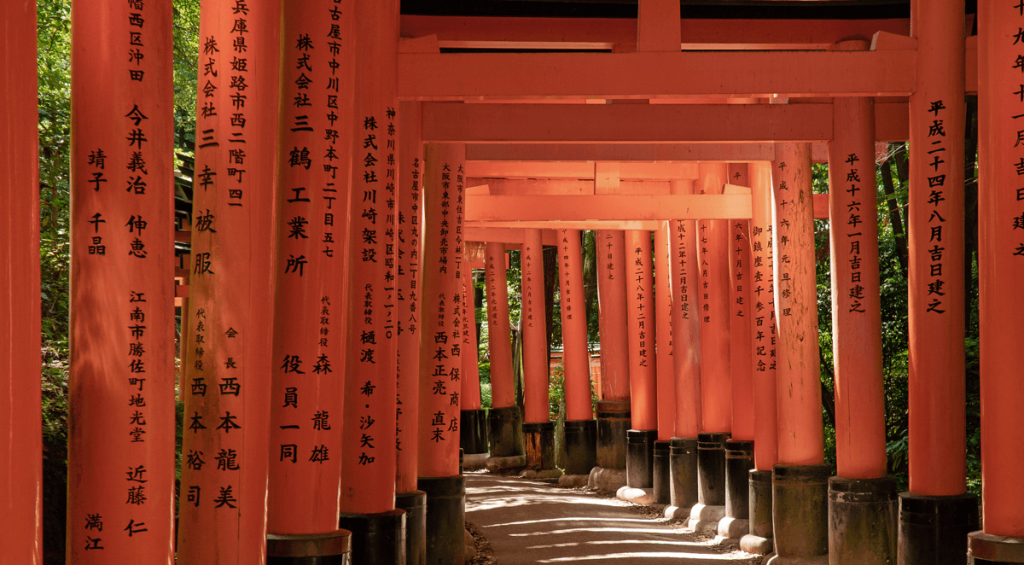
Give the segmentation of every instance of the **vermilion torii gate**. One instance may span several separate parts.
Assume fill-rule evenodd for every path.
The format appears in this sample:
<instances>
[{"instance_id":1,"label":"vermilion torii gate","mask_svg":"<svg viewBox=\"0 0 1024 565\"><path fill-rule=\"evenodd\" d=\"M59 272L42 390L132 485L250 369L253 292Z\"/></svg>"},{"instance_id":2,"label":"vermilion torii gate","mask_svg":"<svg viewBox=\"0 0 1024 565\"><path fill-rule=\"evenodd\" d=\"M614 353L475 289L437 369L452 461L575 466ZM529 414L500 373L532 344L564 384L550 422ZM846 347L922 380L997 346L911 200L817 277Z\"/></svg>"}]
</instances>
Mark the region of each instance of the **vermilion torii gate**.
<instances>
[{"instance_id":1,"label":"vermilion torii gate","mask_svg":"<svg viewBox=\"0 0 1024 565\"><path fill-rule=\"evenodd\" d=\"M505 245L518 244L533 262L544 245L558 245L566 349L569 471L598 487L649 487L667 475L671 516L683 516L779 563L1024 563L1024 507L1015 471L1020 465L1020 278L1024 256L1019 94L1024 10L1015 0L981 1L975 23L961 0L911 0L909 16L866 3L763 3L778 19L744 19L743 7L682 8L678 0L639 0L635 17L575 18L400 14L399 2L239 0L203 3L188 307L181 315L190 361L176 382L186 398L186 437L175 531L173 436L170 1L84 2L73 10L72 347L68 560L77 564L110 561L247 563L454 563L461 562L464 484L457 463L462 413L478 408L463 358L465 243L485 242L492 370L491 455L522 462L524 426L544 446L541 346L529 335L526 415L514 403L505 277ZM910 488L900 495L885 474L873 144L910 140ZM36 318L23 308L38 289L32 137L32 9L0 7L4 37L0 188L11 216L4 246L7 327ZM963 219L964 97L979 93L984 530L965 484ZM11 363L0 378L10 393L3 422L4 562L39 563L41 558L39 435L24 425L40 417L36 370ZM823 462L812 219L830 220L836 370L837 476ZM567 308L581 288L579 230L597 230L603 370L595 424L581 361L586 338ZM810 169L813 162L829 163L829 195L811 195ZM8 351L31 349L32 323L3 334Z\"/></svg>"}]
</instances>

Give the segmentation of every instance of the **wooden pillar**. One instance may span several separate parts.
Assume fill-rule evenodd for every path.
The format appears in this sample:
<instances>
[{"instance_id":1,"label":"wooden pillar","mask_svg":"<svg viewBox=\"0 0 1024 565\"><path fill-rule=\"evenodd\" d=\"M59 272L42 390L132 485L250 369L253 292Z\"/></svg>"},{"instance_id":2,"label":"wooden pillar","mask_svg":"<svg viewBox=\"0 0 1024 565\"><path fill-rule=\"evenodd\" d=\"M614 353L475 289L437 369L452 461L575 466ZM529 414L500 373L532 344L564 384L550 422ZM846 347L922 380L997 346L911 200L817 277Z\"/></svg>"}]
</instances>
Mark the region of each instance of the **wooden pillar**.
<instances>
[{"instance_id":1,"label":"wooden pillar","mask_svg":"<svg viewBox=\"0 0 1024 565\"><path fill-rule=\"evenodd\" d=\"M672 270L672 299L673 357L676 407L675 414L674 437L695 439L702 430L701 358L700 353L700 319L698 302L699 288L696 224L693 220L678 220L670 222L673 253ZM673 181L670 186L673 195L688 195L694 193L694 181Z\"/></svg>"},{"instance_id":2,"label":"wooden pillar","mask_svg":"<svg viewBox=\"0 0 1024 565\"><path fill-rule=\"evenodd\" d=\"M463 303L464 313L462 317L463 321L462 340L462 396L460 400L462 411L473 411L481 409L481 394L479 370L478 344L476 330L476 308L473 276L473 270L468 263L462 271L463 277Z\"/></svg>"},{"instance_id":3,"label":"wooden pillar","mask_svg":"<svg viewBox=\"0 0 1024 565\"><path fill-rule=\"evenodd\" d=\"M522 267L522 313L524 384L525 424L544 423L550 421L548 393L549 385L544 291L543 252L541 229L526 229L524 233L524 242L521 247Z\"/></svg>"},{"instance_id":4,"label":"wooden pillar","mask_svg":"<svg viewBox=\"0 0 1024 565\"><path fill-rule=\"evenodd\" d=\"M703 431L713 433L728 433L731 429L731 373L729 291L730 282L728 264L729 220L698 220L699 263L700 269L701 368ZM699 163L699 180L694 188L697 194L722 194L724 185L727 181L727 165L723 163Z\"/></svg>"},{"instance_id":5,"label":"wooden pillar","mask_svg":"<svg viewBox=\"0 0 1024 565\"><path fill-rule=\"evenodd\" d=\"M676 417L676 400L674 362L673 303L671 266L673 253L669 222L662 222L654 235L654 285L656 312L657 364L656 388L658 441L668 441L673 437Z\"/></svg>"},{"instance_id":6,"label":"wooden pillar","mask_svg":"<svg viewBox=\"0 0 1024 565\"><path fill-rule=\"evenodd\" d=\"M403 554L404 512L395 509L397 378L397 329L394 234L397 227L395 209L398 162L401 158L397 145L398 107L397 90L398 0L353 4L355 38L354 90L352 123L353 131L349 243L349 302L356 306L348 315L344 393L345 425L342 433L340 526L353 532L353 562L368 563L394 562ZM391 541L371 543L380 539L383 530Z\"/></svg>"},{"instance_id":7,"label":"wooden pillar","mask_svg":"<svg viewBox=\"0 0 1024 565\"><path fill-rule=\"evenodd\" d=\"M1018 503L1024 493L1020 479L1021 455L1018 448L1024 440L1024 429L1019 401L1023 392L1020 371L1024 357L1020 344L1024 335L1019 319L1024 303L1020 290L1024 274L1024 190L1019 173L1024 151L1018 141L1019 119L1024 103L1014 92L1020 88L1020 69L1015 67L1024 50L1015 38L1024 24L1024 11L1009 4L982 3L979 7L979 126L980 140L979 241L981 352L982 462L984 535L971 534L971 556L997 560L979 542L999 541L1000 549L1014 548L1024 536L1024 512ZM1016 551L1012 562L1021 562L1021 552Z\"/></svg>"},{"instance_id":8,"label":"wooden pillar","mask_svg":"<svg viewBox=\"0 0 1024 565\"><path fill-rule=\"evenodd\" d=\"M343 421L342 387L345 377L347 296L340 281L345 281L347 194L351 172L349 160L332 158L330 154L348 155L351 151L352 126L349 119L338 119L341 105L351 112L351 92L313 86L343 79L352 70L352 48L338 49L330 43L343 43L352 37L352 12L332 13L330 2L290 2L283 6L281 83L283 100L276 135L281 144L277 153L278 175L275 222L277 259L273 272L275 285L274 341L272 350L270 412L270 474L267 503L270 556L278 556L275 535L327 534L338 530L338 504L334 494L339 490ZM265 2L275 23L280 4ZM331 26L339 26L337 37L326 37ZM230 17L234 6L224 4L220 10ZM272 116L279 106L273 105L266 110ZM320 552L325 558L333 552Z\"/></svg>"},{"instance_id":9,"label":"wooden pillar","mask_svg":"<svg viewBox=\"0 0 1024 565\"><path fill-rule=\"evenodd\" d=\"M595 235L597 250L600 340L601 344L601 399L607 401L628 401L630 390L627 323L626 286L629 275L626 269L625 248L625 232L609 230L598 230Z\"/></svg>"},{"instance_id":10,"label":"wooden pillar","mask_svg":"<svg viewBox=\"0 0 1024 565\"><path fill-rule=\"evenodd\" d=\"M491 366L492 408L505 408L515 406L515 396L512 372L511 339L508 312L508 304L506 270L504 243L486 243L486 269L485 273L488 317L488 346Z\"/></svg>"},{"instance_id":11,"label":"wooden pillar","mask_svg":"<svg viewBox=\"0 0 1024 565\"><path fill-rule=\"evenodd\" d=\"M753 343L750 338L751 324L751 294L750 277L752 264L749 220L734 220L729 222L729 268L730 360L732 383L732 440L750 441L754 439L754 428L752 367ZM743 163L729 164L730 182L736 185L749 188L748 164Z\"/></svg>"},{"instance_id":12,"label":"wooden pillar","mask_svg":"<svg viewBox=\"0 0 1024 565\"><path fill-rule=\"evenodd\" d=\"M465 144L429 144L425 146L424 234L423 289L425 295L420 363L419 428L419 489L427 493L426 536L426 563L441 565L461 559L464 551L464 502L465 484L459 466L461 372L462 368L463 294L463 271L472 268L464 260L463 220L464 216Z\"/></svg>"},{"instance_id":13,"label":"wooden pillar","mask_svg":"<svg viewBox=\"0 0 1024 565\"><path fill-rule=\"evenodd\" d=\"M655 312L654 304L651 232L631 230L626 232L627 288L629 361L631 413L633 430L656 431L658 418L657 413L656 384L657 370Z\"/></svg>"},{"instance_id":14,"label":"wooden pillar","mask_svg":"<svg viewBox=\"0 0 1024 565\"><path fill-rule=\"evenodd\" d=\"M420 363L419 477L447 477L458 475L459 413L459 395L461 391L462 269L469 267L463 261L463 244L461 233L465 150L463 144L427 144L425 149L424 236L423 287L426 300L423 312L423 328Z\"/></svg>"},{"instance_id":15,"label":"wooden pillar","mask_svg":"<svg viewBox=\"0 0 1024 565\"><path fill-rule=\"evenodd\" d=\"M72 6L72 197L71 318L70 343L73 350L69 387L68 562L79 564L173 561L174 467L174 427L173 156L172 76L170 52L172 47L172 16L170 0L132 3L108 0ZM213 431L218 423L204 420ZM31 358L35 351L21 352Z\"/></svg>"},{"instance_id":16,"label":"wooden pillar","mask_svg":"<svg viewBox=\"0 0 1024 565\"><path fill-rule=\"evenodd\" d=\"M587 321L582 266L581 234L579 230L559 230L560 304L563 341L563 360L565 376L566 421L592 420L594 415L591 396L589 357L587 334Z\"/></svg>"},{"instance_id":17,"label":"wooden pillar","mask_svg":"<svg viewBox=\"0 0 1024 565\"><path fill-rule=\"evenodd\" d=\"M755 467L759 471L769 472L778 461L777 404L776 380L777 370L777 344L778 340L775 301L772 207L772 175L769 162L749 163L749 174L752 196L752 217L750 225L752 258L751 293L752 315L751 338L754 348L751 364L753 368Z\"/></svg>"},{"instance_id":18,"label":"wooden pillar","mask_svg":"<svg viewBox=\"0 0 1024 565\"><path fill-rule=\"evenodd\" d=\"M0 57L0 76L5 77L5 86L0 89L0 172L0 209L3 215L3 244L0 248L0 261L6 272L0 309L2 355L7 361L7 368L0 372L0 389L5 391L0 403L0 412L6 415L0 430L0 460L7 462L0 471L0 528L6 540L0 549L0 563L42 564L42 457L40 367L39 358L32 353L39 350L41 330L38 306L40 281L39 243L36 42L36 10L34 2L0 4L0 35L5 38L4 57ZM70 544L87 545L81 530L85 524L80 516L71 516Z\"/></svg>"},{"instance_id":19,"label":"wooden pillar","mask_svg":"<svg viewBox=\"0 0 1024 565\"><path fill-rule=\"evenodd\" d=\"M776 160L773 164L774 242L777 257L775 263L775 296L780 337L778 351L779 360L777 372L778 385L779 463L783 465L817 465L823 462L823 436L819 376L820 372L817 333L817 306L810 151L809 144L781 143L776 145Z\"/></svg>"},{"instance_id":20,"label":"wooden pillar","mask_svg":"<svg viewBox=\"0 0 1024 565\"><path fill-rule=\"evenodd\" d=\"M927 3L915 0L912 4L912 33L918 40L918 90L910 99L910 144L909 293L908 313L910 334L909 399L909 430L910 492L917 495L945 496L965 493L965 434L963 237L964 89L963 45L964 0L944 0Z\"/></svg>"},{"instance_id":21,"label":"wooden pillar","mask_svg":"<svg viewBox=\"0 0 1024 565\"><path fill-rule=\"evenodd\" d=\"M421 104L417 102L400 102L399 107L399 123L401 134L399 141L400 168L398 188L397 281L398 292L397 299L397 381L396 435L397 462L396 493L408 493L417 490L419 437L419 408L421 333L423 312L421 306L422 291L421 256L423 252L423 198L424 151L422 141Z\"/></svg>"},{"instance_id":22,"label":"wooden pillar","mask_svg":"<svg viewBox=\"0 0 1024 565\"><path fill-rule=\"evenodd\" d=\"M836 448L838 476L851 479L873 479L885 476L887 467L882 376L881 325L879 282L877 207L875 189L873 104L871 99L843 97L834 100L834 139L829 144L830 229L833 337L835 374L836 430ZM846 42L851 47L866 48L866 41Z\"/></svg>"}]
</instances>

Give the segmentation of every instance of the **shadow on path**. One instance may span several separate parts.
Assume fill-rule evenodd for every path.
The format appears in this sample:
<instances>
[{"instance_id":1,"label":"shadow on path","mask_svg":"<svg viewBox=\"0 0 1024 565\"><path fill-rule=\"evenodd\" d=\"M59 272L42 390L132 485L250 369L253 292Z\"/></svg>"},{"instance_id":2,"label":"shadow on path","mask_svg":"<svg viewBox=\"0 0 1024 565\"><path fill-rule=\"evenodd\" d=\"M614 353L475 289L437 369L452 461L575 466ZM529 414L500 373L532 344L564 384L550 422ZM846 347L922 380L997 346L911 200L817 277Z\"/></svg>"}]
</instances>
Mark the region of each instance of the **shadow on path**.
<instances>
[{"instance_id":1,"label":"shadow on path","mask_svg":"<svg viewBox=\"0 0 1024 565\"><path fill-rule=\"evenodd\" d=\"M630 508L628 503L576 490L562 489L550 484L484 473L467 475L466 520L477 525L489 541L499 565L588 562L604 565L625 564L652 565L673 564L698 565L724 564L755 565L761 558L717 546L663 518L650 518Z\"/></svg>"}]
</instances>

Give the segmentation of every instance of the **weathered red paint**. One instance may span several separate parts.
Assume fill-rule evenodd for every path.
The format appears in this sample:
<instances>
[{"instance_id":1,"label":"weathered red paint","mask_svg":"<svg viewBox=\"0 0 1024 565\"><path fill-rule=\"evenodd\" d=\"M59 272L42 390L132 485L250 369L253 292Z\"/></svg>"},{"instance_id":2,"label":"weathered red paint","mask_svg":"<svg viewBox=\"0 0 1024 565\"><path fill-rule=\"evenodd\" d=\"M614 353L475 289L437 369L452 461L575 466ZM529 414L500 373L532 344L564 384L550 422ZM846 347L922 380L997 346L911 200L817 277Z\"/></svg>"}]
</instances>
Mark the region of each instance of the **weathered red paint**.
<instances>
[{"instance_id":1,"label":"weathered red paint","mask_svg":"<svg viewBox=\"0 0 1024 565\"><path fill-rule=\"evenodd\" d=\"M629 348L627 326L627 312L626 287L630 273L626 270L625 249L625 235L623 231L599 230L595 233L596 254L598 270L599 320L601 351L600 399L607 401L621 401L630 399Z\"/></svg>"},{"instance_id":2,"label":"weathered red paint","mask_svg":"<svg viewBox=\"0 0 1024 565\"><path fill-rule=\"evenodd\" d=\"M491 364L492 406L496 408L503 408L515 405L515 392L512 373L511 335L509 322L506 265L506 256L503 243L487 243L485 249L486 256L485 279L488 321L488 346Z\"/></svg>"},{"instance_id":3,"label":"weathered red paint","mask_svg":"<svg viewBox=\"0 0 1024 565\"><path fill-rule=\"evenodd\" d=\"M549 366L546 329L542 238L540 229L530 229L525 231L525 240L521 247L521 279L524 387L524 423L539 423L548 422L550 418L550 411L548 395L549 387Z\"/></svg>"},{"instance_id":4,"label":"weathered red paint","mask_svg":"<svg viewBox=\"0 0 1024 565\"><path fill-rule=\"evenodd\" d=\"M672 278L671 261L673 250L671 243L670 222L664 222L654 233L654 284L656 316L657 356L656 397L658 440L669 441L674 436L676 413L676 405L673 340Z\"/></svg>"},{"instance_id":5,"label":"weathered red paint","mask_svg":"<svg viewBox=\"0 0 1024 565\"><path fill-rule=\"evenodd\" d=\"M701 377L703 432L731 432L731 373L729 291L729 220L698 220L698 242L700 318ZM694 188L697 194L720 195L727 180L728 166L723 163L699 163L699 177Z\"/></svg>"},{"instance_id":6,"label":"weathered red paint","mask_svg":"<svg viewBox=\"0 0 1024 565\"><path fill-rule=\"evenodd\" d=\"M653 257L651 231L626 231L626 290L629 330L628 334L629 354L631 417L631 428L638 430L658 430L656 381L657 375L656 328L654 296Z\"/></svg>"},{"instance_id":7,"label":"weathered red paint","mask_svg":"<svg viewBox=\"0 0 1024 565\"><path fill-rule=\"evenodd\" d=\"M557 253L560 284L560 310L563 339L563 365L565 377L566 419L570 421L590 420L594 418L591 390L586 308L582 266L581 232L577 230L558 230Z\"/></svg>"},{"instance_id":8,"label":"weathered red paint","mask_svg":"<svg viewBox=\"0 0 1024 565\"><path fill-rule=\"evenodd\" d=\"M751 272L751 293L752 315L751 338L754 348L751 364L753 370L755 466L760 471L771 471L773 466L778 463L777 366L778 336L776 319L772 213L772 173L770 163L764 162L748 163L748 174L750 181L753 217L750 222L752 265Z\"/></svg>"},{"instance_id":9,"label":"weathered red paint","mask_svg":"<svg viewBox=\"0 0 1024 565\"><path fill-rule=\"evenodd\" d=\"M462 270L463 280L463 329L461 359L462 357L462 381L461 386L462 394L460 403L462 411L480 410L482 402L480 384L479 367L478 344L476 329L476 312L475 293L473 279L473 268L467 263Z\"/></svg>"},{"instance_id":10,"label":"weathered red paint","mask_svg":"<svg viewBox=\"0 0 1024 565\"><path fill-rule=\"evenodd\" d=\"M695 438L702 430L701 354L700 339L699 282L696 225L694 220L676 220L670 222L672 257L671 265L672 285L672 314L674 389L676 402L674 432L674 437ZM695 184L691 181L673 181L672 186L672 195L693 194Z\"/></svg>"}]
</instances>

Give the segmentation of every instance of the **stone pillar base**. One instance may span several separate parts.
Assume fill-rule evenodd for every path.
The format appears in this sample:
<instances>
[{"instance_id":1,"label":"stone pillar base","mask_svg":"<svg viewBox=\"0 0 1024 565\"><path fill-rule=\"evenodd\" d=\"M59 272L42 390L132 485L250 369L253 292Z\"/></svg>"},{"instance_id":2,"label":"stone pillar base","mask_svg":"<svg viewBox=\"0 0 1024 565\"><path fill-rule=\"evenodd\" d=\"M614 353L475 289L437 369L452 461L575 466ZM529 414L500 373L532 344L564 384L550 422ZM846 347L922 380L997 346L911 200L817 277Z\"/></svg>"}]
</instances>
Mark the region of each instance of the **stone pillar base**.
<instances>
[{"instance_id":1,"label":"stone pillar base","mask_svg":"<svg viewBox=\"0 0 1024 565\"><path fill-rule=\"evenodd\" d=\"M626 473L625 469L611 469L600 467L594 467L591 472L588 479L588 489L606 492L616 492L621 488L626 486Z\"/></svg>"},{"instance_id":2,"label":"stone pillar base","mask_svg":"<svg viewBox=\"0 0 1024 565\"><path fill-rule=\"evenodd\" d=\"M606 469L626 469L626 433L630 426L630 402L626 401L598 401L597 406L597 437L596 454L597 466Z\"/></svg>"},{"instance_id":3,"label":"stone pillar base","mask_svg":"<svg viewBox=\"0 0 1024 565\"><path fill-rule=\"evenodd\" d=\"M699 502L707 506L724 506L726 501L725 490L726 483L725 474L725 443L728 439L729 435L725 433L703 433L698 435L697 450L698 468Z\"/></svg>"},{"instance_id":4,"label":"stone pillar base","mask_svg":"<svg viewBox=\"0 0 1024 565\"><path fill-rule=\"evenodd\" d=\"M754 446L754 441L736 440L730 440L725 443L725 464L726 468L725 479L725 496L726 516L732 518L745 521L749 519L749 471L754 468L753 454Z\"/></svg>"},{"instance_id":5,"label":"stone pillar base","mask_svg":"<svg viewBox=\"0 0 1024 565\"><path fill-rule=\"evenodd\" d=\"M777 556L766 562L780 565L792 563L828 563L828 483L831 467L827 465L794 466L776 465L773 470L773 509L774 543Z\"/></svg>"},{"instance_id":6,"label":"stone pillar base","mask_svg":"<svg viewBox=\"0 0 1024 565\"><path fill-rule=\"evenodd\" d=\"M895 479L888 477L876 479L849 479L832 476L829 481L829 565L894 565L897 559L897 517L898 513L897 488Z\"/></svg>"},{"instance_id":7,"label":"stone pillar base","mask_svg":"<svg viewBox=\"0 0 1024 565\"><path fill-rule=\"evenodd\" d=\"M482 409L476 410L462 410L460 416L460 444L466 455L486 453L489 451L488 444L488 438L487 413Z\"/></svg>"},{"instance_id":8,"label":"stone pillar base","mask_svg":"<svg viewBox=\"0 0 1024 565\"><path fill-rule=\"evenodd\" d=\"M653 489L654 499L657 504L662 504L667 505L671 504L671 485L670 460L671 442L666 440L663 440L654 442L653 460L654 464L653 485Z\"/></svg>"},{"instance_id":9,"label":"stone pillar base","mask_svg":"<svg viewBox=\"0 0 1024 565\"><path fill-rule=\"evenodd\" d=\"M554 445L554 430L555 426L553 422L545 422L541 423L524 423L522 427L524 438L527 467L542 470L550 470L555 468Z\"/></svg>"},{"instance_id":10,"label":"stone pillar base","mask_svg":"<svg viewBox=\"0 0 1024 565\"><path fill-rule=\"evenodd\" d=\"M740 548L747 553L763 555L773 552L773 516L772 493L772 472L753 469L749 473L748 493L749 501L749 511L748 509L750 533L740 539Z\"/></svg>"},{"instance_id":11,"label":"stone pillar base","mask_svg":"<svg viewBox=\"0 0 1024 565\"><path fill-rule=\"evenodd\" d=\"M419 490L396 494L396 508L406 511L406 565L426 565L426 493Z\"/></svg>"},{"instance_id":12,"label":"stone pillar base","mask_svg":"<svg viewBox=\"0 0 1024 565\"><path fill-rule=\"evenodd\" d=\"M673 438L670 443L670 509L674 509L671 517L667 508L666 517L688 518L690 509L699 502L698 491L698 473L697 438Z\"/></svg>"},{"instance_id":13,"label":"stone pillar base","mask_svg":"<svg viewBox=\"0 0 1024 565\"><path fill-rule=\"evenodd\" d=\"M738 545L743 536L748 535L749 529L749 520L726 516L719 521L716 534L715 543L722 545Z\"/></svg>"},{"instance_id":14,"label":"stone pillar base","mask_svg":"<svg viewBox=\"0 0 1024 565\"><path fill-rule=\"evenodd\" d=\"M461 475L450 477L419 477L418 486L427 496L426 531L427 546L426 551L426 565L447 565L462 563L465 552L465 478Z\"/></svg>"},{"instance_id":15,"label":"stone pillar base","mask_svg":"<svg viewBox=\"0 0 1024 565\"><path fill-rule=\"evenodd\" d=\"M653 492L653 488L636 488L628 486L620 487L616 492L616 498L625 501L640 505L650 505L655 503Z\"/></svg>"},{"instance_id":16,"label":"stone pillar base","mask_svg":"<svg viewBox=\"0 0 1024 565\"><path fill-rule=\"evenodd\" d=\"M657 438L657 430L639 430L629 429L627 433L627 457L626 461L627 485L633 488L644 489L653 488L654 462L654 444Z\"/></svg>"},{"instance_id":17,"label":"stone pillar base","mask_svg":"<svg viewBox=\"0 0 1024 565\"><path fill-rule=\"evenodd\" d=\"M968 565L974 565L1019 564L1024 563L1024 538L1013 538L989 535L981 531L970 532L968 539Z\"/></svg>"},{"instance_id":18,"label":"stone pillar base","mask_svg":"<svg viewBox=\"0 0 1024 565\"><path fill-rule=\"evenodd\" d=\"M899 494L898 565L942 565L965 562L968 549L968 535L978 527L978 506L976 497L969 494L954 496L922 496L905 492Z\"/></svg>"},{"instance_id":19,"label":"stone pillar base","mask_svg":"<svg viewBox=\"0 0 1024 565\"><path fill-rule=\"evenodd\" d=\"M597 466L597 420L582 420L578 421L564 421L565 475L581 475L588 476L593 468Z\"/></svg>"},{"instance_id":20,"label":"stone pillar base","mask_svg":"<svg viewBox=\"0 0 1024 565\"><path fill-rule=\"evenodd\" d=\"M508 457L525 455L523 443L522 416L517 405L512 407L492 408L488 413L490 452L494 457Z\"/></svg>"},{"instance_id":21,"label":"stone pillar base","mask_svg":"<svg viewBox=\"0 0 1024 565\"><path fill-rule=\"evenodd\" d=\"M351 565L351 533L346 530L338 530L332 533L300 535L268 534L267 539L267 565Z\"/></svg>"},{"instance_id":22,"label":"stone pillar base","mask_svg":"<svg viewBox=\"0 0 1024 565\"><path fill-rule=\"evenodd\" d=\"M464 454L462 466L464 470L476 470L486 468L487 461L490 457L490 453L484 452L486 453L472 454Z\"/></svg>"},{"instance_id":23,"label":"stone pillar base","mask_svg":"<svg viewBox=\"0 0 1024 565\"><path fill-rule=\"evenodd\" d=\"M762 565L828 565L828 556L824 555L812 557L785 557L775 554L771 554L765 558Z\"/></svg>"},{"instance_id":24,"label":"stone pillar base","mask_svg":"<svg viewBox=\"0 0 1024 565\"><path fill-rule=\"evenodd\" d=\"M688 527L695 532L708 532L712 534L717 533L718 525L721 520L725 517L725 505L706 505L702 503L698 503L691 508Z\"/></svg>"},{"instance_id":25,"label":"stone pillar base","mask_svg":"<svg viewBox=\"0 0 1024 565\"><path fill-rule=\"evenodd\" d=\"M375 514L340 514L340 528L350 530L352 539L352 562L361 565L404 565L406 561L406 547L405 536L406 516L404 510L397 509L387 512Z\"/></svg>"},{"instance_id":26,"label":"stone pillar base","mask_svg":"<svg viewBox=\"0 0 1024 565\"><path fill-rule=\"evenodd\" d=\"M509 469L520 469L526 466L526 456L522 455L503 457L499 457L492 455L486 459L485 465L487 470L491 472L496 472Z\"/></svg>"}]
</instances>

